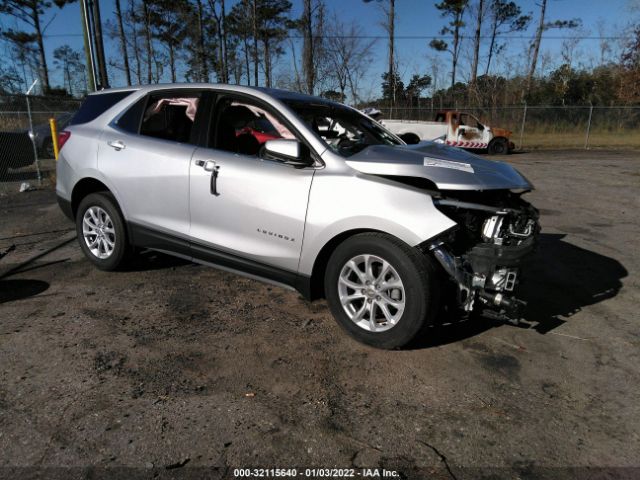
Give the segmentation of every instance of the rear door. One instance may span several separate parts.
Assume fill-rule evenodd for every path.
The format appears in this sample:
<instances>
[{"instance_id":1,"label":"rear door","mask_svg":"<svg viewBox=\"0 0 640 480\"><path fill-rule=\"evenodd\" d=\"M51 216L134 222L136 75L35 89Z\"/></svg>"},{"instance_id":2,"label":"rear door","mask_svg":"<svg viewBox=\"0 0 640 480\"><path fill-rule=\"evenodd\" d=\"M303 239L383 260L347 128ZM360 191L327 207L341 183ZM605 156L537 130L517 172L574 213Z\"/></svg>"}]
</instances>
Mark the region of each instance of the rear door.
<instances>
[{"instance_id":1,"label":"rear door","mask_svg":"<svg viewBox=\"0 0 640 480\"><path fill-rule=\"evenodd\" d=\"M151 247L162 248L169 242L177 243L170 247L188 255L189 209L189 164L195 148L196 132L194 125L202 96L202 92L191 90L153 92L140 100L107 127L102 136L99 151L99 169L111 180L133 233L135 243Z\"/></svg>"}]
</instances>

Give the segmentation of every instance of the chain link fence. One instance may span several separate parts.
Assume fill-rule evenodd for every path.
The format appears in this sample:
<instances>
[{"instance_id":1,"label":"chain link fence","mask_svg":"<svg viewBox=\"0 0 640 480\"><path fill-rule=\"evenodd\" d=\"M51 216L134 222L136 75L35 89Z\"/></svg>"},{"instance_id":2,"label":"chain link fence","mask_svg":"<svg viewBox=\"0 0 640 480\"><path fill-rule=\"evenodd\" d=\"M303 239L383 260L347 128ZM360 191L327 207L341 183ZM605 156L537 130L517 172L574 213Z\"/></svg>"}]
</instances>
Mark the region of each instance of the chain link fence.
<instances>
[{"instance_id":1,"label":"chain link fence","mask_svg":"<svg viewBox=\"0 0 640 480\"><path fill-rule=\"evenodd\" d=\"M0 194L17 191L21 188L38 187L51 184L55 174L55 163L49 119L55 118L59 129L64 127L79 107L81 100L61 97L45 97L21 95L2 95L0 99Z\"/></svg>"},{"instance_id":2,"label":"chain link fence","mask_svg":"<svg viewBox=\"0 0 640 480\"><path fill-rule=\"evenodd\" d=\"M458 107L454 109L474 114L482 123L512 131L512 140L518 149L547 148L640 148L640 107L606 107L586 106L568 107L520 105L494 108ZM55 164L49 119L55 118L60 131L80 106L81 100L59 97L44 97L20 95L0 95L0 194L17 191L26 183L33 187L50 185L55 175ZM417 108L394 108L392 112L382 109L383 117L389 119L433 121L438 111L447 109L436 105Z\"/></svg>"},{"instance_id":3,"label":"chain link fence","mask_svg":"<svg viewBox=\"0 0 640 480\"><path fill-rule=\"evenodd\" d=\"M518 149L553 148L640 148L640 107L619 107L573 106L568 107L520 105L485 109L476 107L456 107L455 110L471 113L483 123L493 127L504 128L513 132L511 138ZM439 111L449 109L436 106L429 106L422 108L395 108L391 111L382 109L383 118L405 120L433 121Z\"/></svg>"}]
</instances>

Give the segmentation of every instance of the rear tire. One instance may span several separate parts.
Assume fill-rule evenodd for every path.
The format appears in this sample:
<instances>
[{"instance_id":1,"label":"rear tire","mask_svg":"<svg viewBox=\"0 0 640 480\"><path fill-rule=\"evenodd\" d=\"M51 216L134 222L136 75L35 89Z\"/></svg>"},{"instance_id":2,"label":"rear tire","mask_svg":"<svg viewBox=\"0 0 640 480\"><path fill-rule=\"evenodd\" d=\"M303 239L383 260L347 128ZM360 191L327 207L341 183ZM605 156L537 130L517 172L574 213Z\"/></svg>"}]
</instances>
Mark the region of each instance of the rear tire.
<instances>
[{"instance_id":1,"label":"rear tire","mask_svg":"<svg viewBox=\"0 0 640 480\"><path fill-rule=\"evenodd\" d=\"M488 147L488 153L491 155L504 155L509 153L509 144L507 139L503 138L496 138L491 141Z\"/></svg>"},{"instance_id":2,"label":"rear tire","mask_svg":"<svg viewBox=\"0 0 640 480\"><path fill-rule=\"evenodd\" d=\"M42 154L48 159L53 159L55 158L55 154L53 146L53 142L51 138L48 138L44 140L42 150Z\"/></svg>"},{"instance_id":3,"label":"rear tire","mask_svg":"<svg viewBox=\"0 0 640 480\"><path fill-rule=\"evenodd\" d=\"M101 270L110 271L118 269L124 265L131 250L129 247L124 220L114 197L108 192L91 193L83 198L79 205L76 216L76 228L78 240L81 248L88 260Z\"/></svg>"},{"instance_id":4,"label":"rear tire","mask_svg":"<svg viewBox=\"0 0 640 480\"><path fill-rule=\"evenodd\" d=\"M412 145L420 143L421 141L420 137L416 134L411 132L407 132L400 135L398 136L408 145Z\"/></svg>"},{"instance_id":5,"label":"rear tire","mask_svg":"<svg viewBox=\"0 0 640 480\"><path fill-rule=\"evenodd\" d=\"M337 323L358 341L378 348L389 349L399 348L407 345L432 323L438 310L438 294L435 269L433 260L396 238L383 233L364 233L353 236L338 246L330 257L325 275L325 293L330 308Z\"/></svg>"}]
</instances>

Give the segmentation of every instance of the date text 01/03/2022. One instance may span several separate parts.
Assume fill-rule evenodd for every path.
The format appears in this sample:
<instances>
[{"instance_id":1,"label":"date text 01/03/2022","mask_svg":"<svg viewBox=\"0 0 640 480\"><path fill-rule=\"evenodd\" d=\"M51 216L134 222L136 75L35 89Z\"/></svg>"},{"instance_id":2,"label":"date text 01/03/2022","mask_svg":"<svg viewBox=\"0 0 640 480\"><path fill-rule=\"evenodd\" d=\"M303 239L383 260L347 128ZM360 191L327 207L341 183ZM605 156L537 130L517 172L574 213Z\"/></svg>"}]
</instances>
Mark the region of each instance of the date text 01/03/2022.
<instances>
[{"instance_id":1,"label":"date text 01/03/2022","mask_svg":"<svg viewBox=\"0 0 640 480\"><path fill-rule=\"evenodd\" d=\"M303 470L282 468L247 468L234 469L234 478L278 478L276 477L300 478L395 478L399 476L398 471L375 468L364 468L360 469L348 468L344 469L334 468L308 468Z\"/></svg>"}]
</instances>

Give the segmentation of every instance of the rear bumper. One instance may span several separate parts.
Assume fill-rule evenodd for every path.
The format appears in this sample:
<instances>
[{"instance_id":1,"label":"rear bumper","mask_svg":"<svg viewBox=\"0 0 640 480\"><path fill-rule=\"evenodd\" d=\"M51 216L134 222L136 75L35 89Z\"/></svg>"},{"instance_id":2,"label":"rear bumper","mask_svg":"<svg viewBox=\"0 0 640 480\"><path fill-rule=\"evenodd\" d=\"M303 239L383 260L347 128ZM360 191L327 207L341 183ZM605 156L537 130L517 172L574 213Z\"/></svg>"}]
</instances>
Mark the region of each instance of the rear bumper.
<instances>
[{"instance_id":1,"label":"rear bumper","mask_svg":"<svg viewBox=\"0 0 640 480\"><path fill-rule=\"evenodd\" d=\"M57 195L57 201L60 208L67 218L68 218L72 221L76 220L74 218L72 206L71 202L68 200L59 195Z\"/></svg>"}]
</instances>

